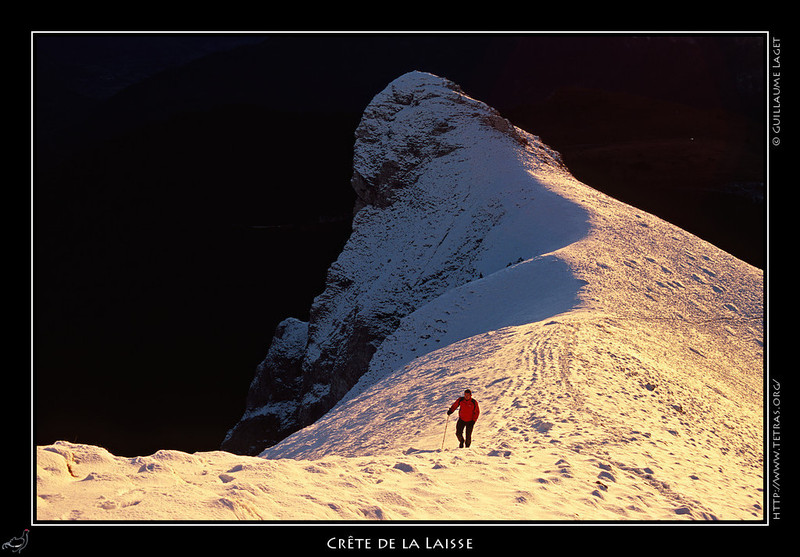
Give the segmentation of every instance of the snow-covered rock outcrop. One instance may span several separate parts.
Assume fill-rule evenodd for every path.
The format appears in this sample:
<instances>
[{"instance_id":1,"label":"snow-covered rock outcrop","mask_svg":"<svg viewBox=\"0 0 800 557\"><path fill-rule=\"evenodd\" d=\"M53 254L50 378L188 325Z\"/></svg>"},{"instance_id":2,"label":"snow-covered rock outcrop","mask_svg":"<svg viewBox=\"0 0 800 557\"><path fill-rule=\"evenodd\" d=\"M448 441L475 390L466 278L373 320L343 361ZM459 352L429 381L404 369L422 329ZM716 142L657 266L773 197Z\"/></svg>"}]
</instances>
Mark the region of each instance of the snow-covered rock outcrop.
<instances>
[{"instance_id":1,"label":"snow-covered rock outcrop","mask_svg":"<svg viewBox=\"0 0 800 557\"><path fill-rule=\"evenodd\" d=\"M324 292L314 300L308 324L290 318L280 324L266 359L259 365L249 391L244 416L228 434L222 445L222 449L253 455L325 414L355 383L366 370L377 348L406 316L450 290L512 265L564 246L586 233L586 211L542 189L530 190L529 164L546 173L565 174L559 156L535 137L515 127L492 108L466 95L453 82L427 73L413 72L399 77L370 102L356 131L352 184L358 198L351 236L338 260L330 267ZM570 290L559 302L567 310L577 287L568 283L553 286ZM492 242L492 236L503 237L503 243Z\"/></svg>"}]
</instances>

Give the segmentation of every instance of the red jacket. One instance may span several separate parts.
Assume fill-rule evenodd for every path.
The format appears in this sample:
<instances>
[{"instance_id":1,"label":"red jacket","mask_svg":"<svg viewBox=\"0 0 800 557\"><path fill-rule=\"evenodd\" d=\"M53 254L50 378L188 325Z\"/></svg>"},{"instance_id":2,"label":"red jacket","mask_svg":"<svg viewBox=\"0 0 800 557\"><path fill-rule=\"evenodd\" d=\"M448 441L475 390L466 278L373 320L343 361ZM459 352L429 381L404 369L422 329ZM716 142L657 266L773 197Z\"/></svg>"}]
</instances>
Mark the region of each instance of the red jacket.
<instances>
[{"instance_id":1,"label":"red jacket","mask_svg":"<svg viewBox=\"0 0 800 557\"><path fill-rule=\"evenodd\" d=\"M457 399L450 408L449 412L452 413L457 408L459 408L459 418L464 421L476 421L480 413L478 402L473 397L469 401L462 396Z\"/></svg>"}]
</instances>

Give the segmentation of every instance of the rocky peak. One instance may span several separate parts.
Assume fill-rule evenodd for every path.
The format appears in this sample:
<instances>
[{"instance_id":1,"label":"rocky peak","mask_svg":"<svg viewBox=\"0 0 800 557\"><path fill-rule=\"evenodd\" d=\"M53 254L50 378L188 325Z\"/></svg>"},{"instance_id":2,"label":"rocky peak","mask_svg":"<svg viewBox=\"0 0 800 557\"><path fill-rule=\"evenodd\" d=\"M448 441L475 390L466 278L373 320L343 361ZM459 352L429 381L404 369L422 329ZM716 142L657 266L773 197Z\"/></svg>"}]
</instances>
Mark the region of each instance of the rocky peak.
<instances>
[{"instance_id":1,"label":"rocky peak","mask_svg":"<svg viewBox=\"0 0 800 557\"><path fill-rule=\"evenodd\" d=\"M392 203L398 190L416 182L419 171L427 161L449 154L463 145L466 138L473 137L483 127L493 129L523 144L528 142L514 127L493 108L468 96L452 81L427 73L414 71L397 78L373 99L364 112L355 134L354 169L351 183L357 195L356 212L367 204L382 208Z\"/></svg>"},{"instance_id":2,"label":"rocky peak","mask_svg":"<svg viewBox=\"0 0 800 557\"><path fill-rule=\"evenodd\" d=\"M514 262L503 255L485 254L484 240L505 216L504 193L528 183L531 162L561 171L558 155L539 142L536 137L516 128L492 108L466 95L451 81L426 73L413 71L394 80L369 103L355 132L352 185L358 197L351 236L339 257L329 269L324 290L313 302L308 324L290 318L278 326L272 348L258 368L248 394L245 414L223 441L222 450L253 455L321 417L349 391L367 369L378 347L399 325L402 319L442 294ZM497 161L513 161L501 168L515 168L513 175L494 176L490 170Z\"/></svg>"}]
</instances>

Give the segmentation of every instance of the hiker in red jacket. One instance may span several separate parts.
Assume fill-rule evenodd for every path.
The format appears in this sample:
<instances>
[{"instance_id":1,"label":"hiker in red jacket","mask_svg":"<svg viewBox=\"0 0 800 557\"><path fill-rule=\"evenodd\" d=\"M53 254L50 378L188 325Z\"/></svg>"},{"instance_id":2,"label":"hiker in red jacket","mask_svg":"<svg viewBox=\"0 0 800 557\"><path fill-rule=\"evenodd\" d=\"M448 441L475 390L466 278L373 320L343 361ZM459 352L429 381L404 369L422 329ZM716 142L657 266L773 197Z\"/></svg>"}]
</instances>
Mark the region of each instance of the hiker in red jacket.
<instances>
[{"instance_id":1,"label":"hiker in red jacket","mask_svg":"<svg viewBox=\"0 0 800 557\"><path fill-rule=\"evenodd\" d=\"M477 400L473 399L471 392L468 388L464 393L464 396L458 398L447 412L448 416L452 414L458 407L459 411L459 417L456 427L456 436L460 443L459 448L470 447L472 431L480 412ZM463 433L466 433L466 437L464 437Z\"/></svg>"}]
</instances>

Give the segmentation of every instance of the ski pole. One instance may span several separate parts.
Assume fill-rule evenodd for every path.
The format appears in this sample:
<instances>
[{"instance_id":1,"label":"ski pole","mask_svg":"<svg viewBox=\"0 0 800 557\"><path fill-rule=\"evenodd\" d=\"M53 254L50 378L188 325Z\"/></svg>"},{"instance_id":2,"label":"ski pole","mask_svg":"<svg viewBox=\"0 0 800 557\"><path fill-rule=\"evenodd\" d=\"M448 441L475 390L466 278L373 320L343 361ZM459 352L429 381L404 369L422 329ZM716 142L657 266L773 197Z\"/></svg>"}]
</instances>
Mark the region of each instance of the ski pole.
<instances>
[{"instance_id":1,"label":"ski pole","mask_svg":"<svg viewBox=\"0 0 800 557\"><path fill-rule=\"evenodd\" d=\"M440 450L443 450L445 439L446 438L447 426L449 422L449 413L446 417L444 434L443 436L442 445Z\"/></svg>"}]
</instances>

